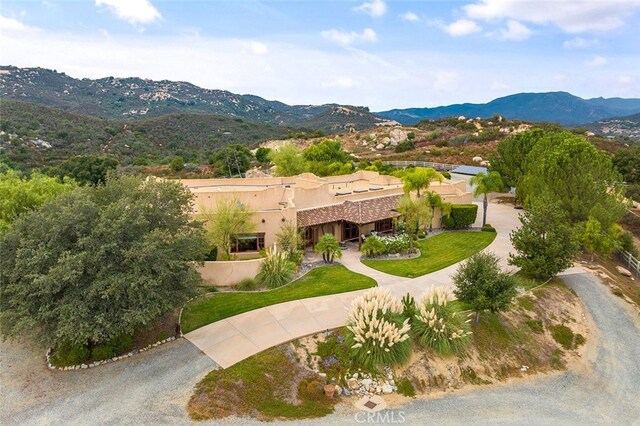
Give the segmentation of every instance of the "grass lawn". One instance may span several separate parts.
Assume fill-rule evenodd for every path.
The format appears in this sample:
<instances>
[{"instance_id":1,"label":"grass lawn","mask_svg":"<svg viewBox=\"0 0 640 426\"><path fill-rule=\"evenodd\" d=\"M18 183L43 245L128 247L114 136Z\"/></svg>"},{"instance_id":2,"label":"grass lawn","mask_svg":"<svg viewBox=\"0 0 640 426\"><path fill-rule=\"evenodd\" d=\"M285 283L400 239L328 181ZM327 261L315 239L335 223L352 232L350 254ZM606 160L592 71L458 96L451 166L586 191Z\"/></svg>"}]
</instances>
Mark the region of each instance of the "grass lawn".
<instances>
[{"instance_id":1,"label":"grass lawn","mask_svg":"<svg viewBox=\"0 0 640 426\"><path fill-rule=\"evenodd\" d=\"M420 251L420 257L413 259L383 260L363 260L364 264L377 270L393 275L411 278L421 276L439 270L456 263L480 251L489 245L496 238L496 233L490 232L458 231L448 231L418 242L418 247Z\"/></svg>"},{"instance_id":2,"label":"grass lawn","mask_svg":"<svg viewBox=\"0 0 640 426\"><path fill-rule=\"evenodd\" d=\"M372 278L353 272L340 265L331 265L314 269L299 279L290 284L270 291L238 293L234 292L216 293L208 297L201 297L186 305L183 311L181 321L182 332L186 333L216 321L235 315L270 305L300 299L346 292L374 287L377 283Z\"/></svg>"}]
</instances>

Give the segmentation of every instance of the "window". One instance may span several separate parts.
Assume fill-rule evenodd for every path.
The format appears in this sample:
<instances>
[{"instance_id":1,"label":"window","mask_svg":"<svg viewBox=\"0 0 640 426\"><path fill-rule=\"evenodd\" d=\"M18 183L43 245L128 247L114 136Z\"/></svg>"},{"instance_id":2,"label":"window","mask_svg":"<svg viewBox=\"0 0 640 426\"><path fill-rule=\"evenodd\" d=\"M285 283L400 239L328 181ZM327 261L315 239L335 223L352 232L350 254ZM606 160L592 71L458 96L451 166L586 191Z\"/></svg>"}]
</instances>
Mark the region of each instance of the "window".
<instances>
[{"instance_id":1,"label":"window","mask_svg":"<svg viewBox=\"0 0 640 426\"><path fill-rule=\"evenodd\" d=\"M382 232L389 231L393 229L393 221L390 217L389 219L385 219L375 222L375 231L378 232Z\"/></svg>"},{"instance_id":2,"label":"window","mask_svg":"<svg viewBox=\"0 0 640 426\"><path fill-rule=\"evenodd\" d=\"M234 253L255 251L259 251L265 247L264 240L264 233L259 233L257 234L248 234L239 236L232 241L231 252Z\"/></svg>"}]
</instances>

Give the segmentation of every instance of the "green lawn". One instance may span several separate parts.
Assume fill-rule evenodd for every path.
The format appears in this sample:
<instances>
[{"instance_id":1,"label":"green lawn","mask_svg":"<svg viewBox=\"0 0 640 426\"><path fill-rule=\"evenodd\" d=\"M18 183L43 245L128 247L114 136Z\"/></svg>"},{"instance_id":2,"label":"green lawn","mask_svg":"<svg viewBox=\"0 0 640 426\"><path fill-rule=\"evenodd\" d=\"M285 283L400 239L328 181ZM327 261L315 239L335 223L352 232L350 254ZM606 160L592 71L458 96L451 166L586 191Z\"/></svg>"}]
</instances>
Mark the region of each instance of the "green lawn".
<instances>
[{"instance_id":1,"label":"green lawn","mask_svg":"<svg viewBox=\"0 0 640 426\"><path fill-rule=\"evenodd\" d=\"M201 297L186 305L183 311L181 321L182 332L186 333L216 321L235 315L259 308L288 301L364 289L376 286L376 282L371 278L351 271L340 265L331 265L314 269L301 278L290 284L270 291L237 293L233 292L216 293L208 297Z\"/></svg>"},{"instance_id":2,"label":"green lawn","mask_svg":"<svg viewBox=\"0 0 640 426\"><path fill-rule=\"evenodd\" d=\"M439 270L456 263L480 251L489 245L496 238L496 233L490 232L458 231L448 231L418 242L418 246L420 250L420 257L414 259L384 260L363 260L364 264L379 271L398 276L411 278L421 276Z\"/></svg>"}]
</instances>

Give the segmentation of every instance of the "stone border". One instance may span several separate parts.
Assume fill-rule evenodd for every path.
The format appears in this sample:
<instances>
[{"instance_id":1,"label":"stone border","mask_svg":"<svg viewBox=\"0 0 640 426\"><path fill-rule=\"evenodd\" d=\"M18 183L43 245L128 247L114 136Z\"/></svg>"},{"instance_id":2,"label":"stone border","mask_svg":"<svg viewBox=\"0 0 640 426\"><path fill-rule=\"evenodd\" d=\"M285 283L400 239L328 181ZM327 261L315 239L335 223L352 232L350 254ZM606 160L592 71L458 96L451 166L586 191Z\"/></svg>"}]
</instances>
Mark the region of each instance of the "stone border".
<instances>
[{"instance_id":1,"label":"stone border","mask_svg":"<svg viewBox=\"0 0 640 426\"><path fill-rule=\"evenodd\" d=\"M416 252L414 253L403 255L399 255L395 256L387 254L376 257L369 257L363 254L360 258L360 261L367 260L380 260L385 261L390 260L408 260L418 258L420 257L421 253L419 249L416 249Z\"/></svg>"},{"instance_id":2,"label":"stone border","mask_svg":"<svg viewBox=\"0 0 640 426\"><path fill-rule=\"evenodd\" d=\"M175 341L177 337L173 336L157 342L140 349L135 349L125 354L108 359L94 362L89 364L82 364L63 367L57 367L51 364L50 360L52 352L52 348L49 348L46 353L46 357L47 365L50 370L61 371L65 371L78 370L97 367L101 365L112 363L135 355L146 351L150 349L171 341ZM179 338L183 337L182 332Z\"/></svg>"}]
</instances>

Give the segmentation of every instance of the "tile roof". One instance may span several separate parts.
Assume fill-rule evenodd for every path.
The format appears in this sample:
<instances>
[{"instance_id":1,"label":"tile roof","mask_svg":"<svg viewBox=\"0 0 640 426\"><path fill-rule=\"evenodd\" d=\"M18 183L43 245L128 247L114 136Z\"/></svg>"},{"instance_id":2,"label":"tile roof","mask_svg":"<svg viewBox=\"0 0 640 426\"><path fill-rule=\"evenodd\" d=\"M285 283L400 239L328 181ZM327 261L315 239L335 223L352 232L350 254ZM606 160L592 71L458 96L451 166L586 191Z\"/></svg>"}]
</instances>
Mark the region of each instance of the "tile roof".
<instances>
[{"instance_id":1,"label":"tile roof","mask_svg":"<svg viewBox=\"0 0 640 426\"><path fill-rule=\"evenodd\" d=\"M299 227L311 226L343 220L360 225L394 217L400 216L400 214L394 210L397 206L402 195L391 196L375 198L359 201L346 201L341 204L317 208L301 210L297 212L297 221Z\"/></svg>"}]
</instances>

